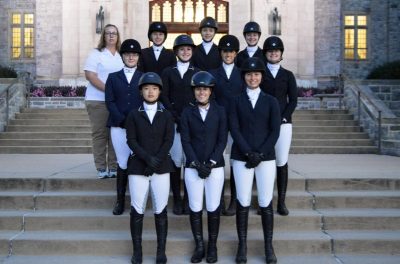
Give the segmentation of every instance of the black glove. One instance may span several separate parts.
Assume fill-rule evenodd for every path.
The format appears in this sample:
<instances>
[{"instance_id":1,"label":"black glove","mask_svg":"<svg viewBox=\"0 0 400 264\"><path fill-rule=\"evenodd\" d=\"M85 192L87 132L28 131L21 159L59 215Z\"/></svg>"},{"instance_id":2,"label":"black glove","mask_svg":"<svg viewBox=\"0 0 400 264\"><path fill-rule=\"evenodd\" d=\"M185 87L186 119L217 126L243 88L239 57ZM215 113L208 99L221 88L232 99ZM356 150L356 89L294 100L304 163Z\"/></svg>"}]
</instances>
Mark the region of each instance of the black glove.
<instances>
[{"instance_id":1,"label":"black glove","mask_svg":"<svg viewBox=\"0 0 400 264\"><path fill-rule=\"evenodd\" d=\"M152 168L148 167L146 167L143 173L143 175L148 177L152 175L153 173L154 175L154 170Z\"/></svg>"},{"instance_id":2,"label":"black glove","mask_svg":"<svg viewBox=\"0 0 400 264\"><path fill-rule=\"evenodd\" d=\"M247 161L245 165L246 168L253 168L257 167L262 160L262 154L255 152L249 152L247 156Z\"/></svg>"},{"instance_id":3,"label":"black glove","mask_svg":"<svg viewBox=\"0 0 400 264\"><path fill-rule=\"evenodd\" d=\"M211 167L209 167L209 166L205 164L201 164L199 168L197 168L198 174L198 175L201 179L205 179L210 176L211 171Z\"/></svg>"},{"instance_id":4,"label":"black glove","mask_svg":"<svg viewBox=\"0 0 400 264\"><path fill-rule=\"evenodd\" d=\"M126 117L124 120L120 122L119 127L125 129L126 127Z\"/></svg>"},{"instance_id":5,"label":"black glove","mask_svg":"<svg viewBox=\"0 0 400 264\"><path fill-rule=\"evenodd\" d=\"M151 156L150 158L146 160L146 162L148 166L149 167L153 169L153 171L154 171L158 170L161 165L162 162L161 159L157 158L158 157Z\"/></svg>"}]
</instances>

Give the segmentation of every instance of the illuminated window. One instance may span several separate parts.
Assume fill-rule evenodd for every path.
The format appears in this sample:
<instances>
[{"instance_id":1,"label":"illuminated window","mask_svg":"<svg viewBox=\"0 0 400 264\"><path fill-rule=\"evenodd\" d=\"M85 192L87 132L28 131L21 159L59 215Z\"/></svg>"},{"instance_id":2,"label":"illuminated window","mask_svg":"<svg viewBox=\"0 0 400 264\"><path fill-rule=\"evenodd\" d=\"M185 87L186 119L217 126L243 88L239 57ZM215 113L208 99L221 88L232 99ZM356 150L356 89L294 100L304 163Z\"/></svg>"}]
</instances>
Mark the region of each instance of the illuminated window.
<instances>
[{"instance_id":1,"label":"illuminated window","mask_svg":"<svg viewBox=\"0 0 400 264\"><path fill-rule=\"evenodd\" d=\"M344 58L348 60L367 60L367 16L363 15L346 15L344 19L344 27L345 25L344 34Z\"/></svg>"},{"instance_id":2,"label":"illuminated window","mask_svg":"<svg viewBox=\"0 0 400 264\"><path fill-rule=\"evenodd\" d=\"M204 17L204 2L202 0L198 0L196 3L195 21L196 22L200 22Z\"/></svg>"},{"instance_id":3,"label":"illuminated window","mask_svg":"<svg viewBox=\"0 0 400 264\"><path fill-rule=\"evenodd\" d=\"M154 22L159 21L161 21L161 13L160 9L161 10L159 5L157 4L155 4L152 9L152 17Z\"/></svg>"},{"instance_id":4,"label":"illuminated window","mask_svg":"<svg viewBox=\"0 0 400 264\"><path fill-rule=\"evenodd\" d=\"M207 5L207 9L206 16L212 17L215 18L215 4L213 2L209 2Z\"/></svg>"},{"instance_id":5,"label":"illuminated window","mask_svg":"<svg viewBox=\"0 0 400 264\"><path fill-rule=\"evenodd\" d=\"M227 21L226 14L226 7L224 5L220 4L218 7L218 13L217 17L219 22L225 22Z\"/></svg>"},{"instance_id":6,"label":"illuminated window","mask_svg":"<svg viewBox=\"0 0 400 264\"><path fill-rule=\"evenodd\" d=\"M171 3L168 1L166 1L163 5L163 21L166 22L171 22L172 20L172 12Z\"/></svg>"},{"instance_id":7,"label":"illuminated window","mask_svg":"<svg viewBox=\"0 0 400 264\"><path fill-rule=\"evenodd\" d=\"M22 13L12 13L11 18L11 59L34 59L34 14L30 13L20 14Z\"/></svg>"},{"instance_id":8,"label":"illuminated window","mask_svg":"<svg viewBox=\"0 0 400 264\"><path fill-rule=\"evenodd\" d=\"M183 9L182 4L180 0L176 0L174 3L174 22L183 22Z\"/></svg>"}]
</instances>

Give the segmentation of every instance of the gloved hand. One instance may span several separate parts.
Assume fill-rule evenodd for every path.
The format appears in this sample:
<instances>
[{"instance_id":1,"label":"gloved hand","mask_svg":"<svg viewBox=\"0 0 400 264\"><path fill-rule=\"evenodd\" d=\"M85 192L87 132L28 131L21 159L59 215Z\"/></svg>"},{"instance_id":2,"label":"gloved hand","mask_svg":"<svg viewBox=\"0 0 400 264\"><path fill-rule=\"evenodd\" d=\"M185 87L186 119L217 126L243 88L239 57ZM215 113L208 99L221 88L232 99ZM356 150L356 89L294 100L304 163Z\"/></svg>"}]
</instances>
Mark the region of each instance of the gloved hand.
<instances>
[{"instance_id":1,"label":"gloved hand","mask_svg":"<svg viewBox=\"0 0 400 264\"><path fill-rule=\"evenodd\" d=\"M146 162L149 168L150 167L154 171L158 170L161 165L162 162L161 159L157 158L158 157L151 156L150 158L146 160Z\"/></svg>"},{"instance_id":2,"label":"gloved hand","mask_svg":"<svg viewBox=\"0 0 400 264\"><path fill-rule=\"evenodd\" d=\"M201 163L197 161L193 161L190 165L190 168L193 168L197 170L198 172L198 176L203 179L207 178L210 174L211 172L211 168L204 164L201 164Z\"/></svg>"},{"instance_id":3,"label":"gloved hand","mask_svg":"<svg viewBox=\"0 0 400 264\"><path fill-rule=\"evenodd\" d=\"M154 175L154 170L152 168L148 167L146 167L144 171L143 175L148 177L152 175L153 173Z\"/></svg>"},{"instance_id":4,"label":"gloved hand","mask_svg":"<svg viewBox=\"0 0 400 264\"><path fill-rule=\"evenodd\" d=\"M125 129L126 129L126 117L124 120L120 122L119 127Z\"/></svg>"},{"instance_id":5,"label":"gloved hand","mask_svg":"<svg viewBox=\"0 0 400 264\"><path fill-rule=\"evenodd\" d=\"M247 161L245 165L246 168L253 168L257 167L262 160L262 154L255 152L249 152L247 156Z\"/></svg>"}]
</instances>

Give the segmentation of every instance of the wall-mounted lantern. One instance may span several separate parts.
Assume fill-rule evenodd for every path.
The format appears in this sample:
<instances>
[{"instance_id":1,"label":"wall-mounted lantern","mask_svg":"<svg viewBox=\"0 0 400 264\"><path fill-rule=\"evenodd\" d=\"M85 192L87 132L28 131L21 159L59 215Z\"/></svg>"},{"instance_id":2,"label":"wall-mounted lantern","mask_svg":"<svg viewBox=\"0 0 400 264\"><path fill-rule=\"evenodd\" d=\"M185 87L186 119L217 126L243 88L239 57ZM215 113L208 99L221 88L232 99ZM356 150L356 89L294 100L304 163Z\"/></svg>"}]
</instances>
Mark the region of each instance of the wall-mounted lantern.
<instances>
[{"instance_id":1,"label":"wall-mounted lantern","mask_svg":"<svg viewBox=\"0 0 400 264\"><path fill-rule=\"evenodd\" d=\"M277 7L275 7L271 12L269 18L270 16L270 34L273 35L281 35L281 16L278 11Z\"/></svg>"},{"instance_id":2,"label":"wall-mounted lantern","mask_svg":"<svg viewBox=\"0 0 400 264\"><path fill-rule=\"evenodd\" d=\"M102 31L104 26L104 11L102 6L101 5L98 13L96 13L96 32L97 34L101 34Z\"/></svg>"}]
</instances>

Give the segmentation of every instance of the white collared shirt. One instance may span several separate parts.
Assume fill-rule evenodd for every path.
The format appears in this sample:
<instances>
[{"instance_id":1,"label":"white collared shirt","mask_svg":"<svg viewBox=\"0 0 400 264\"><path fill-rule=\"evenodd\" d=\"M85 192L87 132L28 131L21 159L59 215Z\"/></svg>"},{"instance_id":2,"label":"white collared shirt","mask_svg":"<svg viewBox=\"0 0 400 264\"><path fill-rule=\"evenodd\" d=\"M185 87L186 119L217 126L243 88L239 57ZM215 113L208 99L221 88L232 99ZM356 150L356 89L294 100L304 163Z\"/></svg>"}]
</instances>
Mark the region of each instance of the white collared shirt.
<instances>
[{"instance_id":1,"label":"white collared shirt","mask_svg":"<svg viewBox=\"0 0 400 264\"><path fill-rule=\"evenodd\" d=\"M158 62L158 60L160 55L163 48L162 44L161 46L156 46L154 45L152 46L155 57Z\"/></svg>"},{"instance_id":2,"label":"white collared shirt","mask_svg":"<svg viewBox=\"0 0 400 264\"><path fill-rule=\"evenodd\" d=\"M280 68L280 64L273 64L267 63L267 67L270 71L273 77L276 78L276 76Z\"/></svg>"},{"instance_id":3,"label":"white collared shirt","mask_svg":"<svg viewBox=\"0 0 400 264\"><path fill-rule=\"evenodd\" d=\"M260 87L259 87L255 89L251 89L247 88L246 91L250 101L253 107L254 110L257 101L259 97L261 91Z\"/></svg>"},{"instance_id":4,"label":"white collared shirt","mask_svg":"<svg viewBox=\"0 0 400 264\"><path fill-rule=\"evenodd\" d=\"M252 46L254 47L247 46L246 49L249 56L249 57L253 57L253 56L257 50L258 48L258 46Z\"/></svg>"},{"instance_id":5,"label":"white collared shirt","mask_svg":"<svg viewBox=\"0 0 400 264\"><path fill-rule=\"evenodd\" d=\"M213 43L212 41L208 42L204 42L203 40L202 45L206 53L207 55L212 47Z\"/></svg>"},{"instance_id":6,"label":"white collared shirt","mask_svg":"<svg viewBox=\"0 0 400 264\"><path fill-rule=\"evenodd\" d=\"M181 77L182 79L184 75L188 69L190 64L190 62L184 62L178 61L177 64L177 68L180 73Z\"/></svg>"},{"instance_id":7,"label":"white collared shirt","mask_svg":"<svg viewBox=\"0 0 400 264\"><path fill-rule=\"evenodd\" d=\"M223 67L228 78L229 79L233 70L234 66L234 63L230 64L225 64L223 61Z\"/></svg>"},{"instance_id":8,"label":"white collared shirt","mask_svg":"<svg viewBox=\"0 0 400 264\"><path fill-rule=\"evenodd\" d=\"M145 102L143 102L144 109L151 123L152 123L155 115L157 111L157 103L152 104L148 104Z\"/></svg>"},{"instance_id":9,"label":"white collared shirt","mask_svg":"<svg viewBox=\"0 0 400 264\"><path fill-rule=\"evenodd\" d=\"M129 68L125 66L124 67L124 73L127 79L128 83L130 83L133 76L137 67Z\"/></svg>"},{"instance_id":10,"label":"white collared shirt","mask_svg":"<svg viewBox=\"0 0 400 264\"><path fill-rule=\"evenodd\" d=\"M205 121L206 117L208 113L209 107L210 109L210 104L207 104L209 105L205 108L199 106L199 108L198 106L199 110L202 120Z\"/></svg>"}]
</instances>

